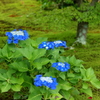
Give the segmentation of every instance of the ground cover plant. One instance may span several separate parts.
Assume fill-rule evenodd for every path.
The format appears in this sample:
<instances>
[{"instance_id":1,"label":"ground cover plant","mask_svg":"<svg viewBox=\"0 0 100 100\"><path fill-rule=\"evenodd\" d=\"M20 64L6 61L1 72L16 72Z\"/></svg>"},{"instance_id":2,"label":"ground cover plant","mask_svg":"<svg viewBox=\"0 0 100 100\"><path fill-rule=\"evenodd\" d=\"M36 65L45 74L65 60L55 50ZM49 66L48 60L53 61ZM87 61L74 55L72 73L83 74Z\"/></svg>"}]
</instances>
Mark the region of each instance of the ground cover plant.
<instances>
[{"instance_id":1,"label":"ground cover plant","mask_svg":"<svg viewBox=\"0 0 100 100\"><path fill-rule=\"evenodd\" d=\"M23 3L21 7L19 1L18 3L10 4L10 5L14 7L14 8L17 7L17 9L10 9L9 11L6 9L12 8L6 5L9 5L9 4L4 5L3 5L2 9L5 8L5 12L1 12L3 13L0 15L4 16L0 18L1 19L0 24L1 29L0 30L0 46L3 47L7 38L5 35L6 32L9 32L13 30L13 29L20 28L24 29L28 31L30 35L30 38L35 39L39 37L48 37L48 40L51 41L58 40L62 40L67 41L67 45L70 46L75 40L75 38L76 22L73 22L73 23L68 20L66 25L67 26L60 24L65 22L63 20L59 25L59 22L51 23L53 21L49 21L48 17L52 19L53 20L55 20L55 17L58 15L56 14L54 15L54 19L52 13L56 11L54 10L55 11L48 13L50 12L44 12L46 11L39 10L39 5L37 5L37 3L38 2L33 1L34 3L33 4L37 6L34 7L35 6L28 6L28 2L27 0ZM70 56L74 55L77 57L75 58L81 59L84 61L83 65L87 68L91 67L94 69L96 76L100 79L99 69L100 67L99 59L100 57L100 37L99 39L100 35L97 33L100 33L99 26L100 25L94 25L94 23L92 23L88 32L89 33L87 38L88 44L87 46L80 46L73 50L65 50L65 51L62 55L66 56ZM93 93L93 100L99 100L99 88L97 91L95 88L90 85L90 87L92 87ZM13 91L9 91L9 92L3 94L2 92L1 98L3 96L2 100L6 98L10 100L11 100L12 94L11 96L12 92ZM86 94L82 94L76 98L76 100L80 99L82 100L86 99L87 100L89 96L85 95ZM14 17L9 15L15 15L11 13L14 13L15 11L20 15L22 14L23 17L18 16ZM25 8L26 7L31 10L25 10L27 9L17 10L21 8L20 7ZM40 15L32 14L32 11L36 12L37 9L38 11L37 13ZM6 64L3 63L1 66L1 68L3 67L7 68ZM30 20L28 19L32 18L33 16L32 22L36 23L34 24L29 22ZM40 20L45 19L42 21L46 21L49 22L45 24ZM25 94L25 90L22 90L24 94ZM61 15L60 17L58 17L56 18L61 19ZM60 14L61 10L57 12ZM24 16L23 14L22 12L24 12ZM27 17L25 16L30 15ZM45 16L46 14L46 17L42 17ZM31 0L31 4L32 4L32 2ZM41 13L41 14L39 13L40 11ZM51 16L52 14L52 18ZM35 20L36 18L36 22ZM16 23L17 21L17 25ZM63 37L62 35L63 33ZM30 2L29 4L30 5ZM7 20L8 19L10 20Z\"/></svg>"}]
</instances>

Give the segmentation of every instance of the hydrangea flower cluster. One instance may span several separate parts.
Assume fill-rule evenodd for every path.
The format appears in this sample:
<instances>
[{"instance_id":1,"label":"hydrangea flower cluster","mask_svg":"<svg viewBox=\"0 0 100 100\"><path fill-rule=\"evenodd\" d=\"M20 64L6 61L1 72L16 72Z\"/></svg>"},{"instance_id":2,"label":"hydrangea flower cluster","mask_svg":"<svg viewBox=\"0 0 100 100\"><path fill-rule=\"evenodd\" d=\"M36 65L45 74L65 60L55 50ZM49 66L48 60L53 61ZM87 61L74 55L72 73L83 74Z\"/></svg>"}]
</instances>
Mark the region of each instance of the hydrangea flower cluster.
<instances>
[{"instance_id":1,"label":"hydrangea flower cluster","mask_svg":"<svg viewBox=\"0 0 100 100\"><path fill-rule=\"evenodd\" d=\"M34 85L38 87L41 86L46 86L53 90L57 88L56 87L58 84L56 80L56 78L50 77L42 77L42 75L36 75L36 78L34 80Z\"/></svg>"},{"instance_id":2,"label":"hydrangea flower cluster","mask_svg":"<svg viewBox=\"0 0 100 100\"><path fill-rule=\"evenodd\" d=\"M41 42L43 43L39 44L38 48L46 48L46 50L53 49L54 49L55 45L54 46L54 42Z\"/></svg>"},{"instance_id":3,"label":"hydrangea flower cluster","mask_svg":"<svg viewBox=\"0 0 100 100\"><path fill-rule=\"evenodd\" d=\"M67 48L66 43L67 42L63 41L57 40L59 41L50 42L46 41L41 43L42 44L39 44L38 48L46 48L46 50L52 49L63 46L65 48Z\"/></svg>"},{"instance_id":4,"label":"hydrangea flower cluster","mask_svg":"<svg viewBox=\"0 0 100 100\"><path fill-rule=\"evenodd\" d=\"M55 62L57 63L53 63L52 66L53 67L54 67L58 70L64 72L69 70L70 68L70 64L69 64L65 62L66 63L59 62Z\"/></svg>"},{"instance_id":5,"label":"hydrangea flower cluster","mask_svg":"<svg viewBox=\"0 0 100 100\"><path fill-rule=\"evenodd\" d=\"M65 41L57 40L59 41L54 41L55 47L62 47L60 46L67 48L66 42Z\"/></svg>"},{"instance_id":6,"label":"hydrangea flower cluster","mask_svg":"<svg viewBox=\"0 0 100 100\"><path fill-rule=\"evenodd\" d=\"M6 32L6 36L8 36L8 41L7 39L8 44L13 43L17 44L19 41L20 40L25 40L29 38L29 36L26 30L19 29L19 30L14 29L14 30L10 32Z\"/></svg>"}]
</instances>

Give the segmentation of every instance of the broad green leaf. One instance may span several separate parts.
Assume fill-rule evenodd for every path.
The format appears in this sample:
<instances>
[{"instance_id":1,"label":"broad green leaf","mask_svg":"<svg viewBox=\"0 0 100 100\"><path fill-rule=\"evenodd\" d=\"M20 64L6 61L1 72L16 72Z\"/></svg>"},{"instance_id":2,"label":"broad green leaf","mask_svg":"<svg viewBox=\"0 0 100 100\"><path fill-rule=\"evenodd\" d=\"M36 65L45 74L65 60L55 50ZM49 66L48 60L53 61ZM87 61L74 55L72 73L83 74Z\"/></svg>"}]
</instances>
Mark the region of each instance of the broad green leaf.
<instances>
[{"instance_id":1,"label":"broad green leaf","mask_svg":"<svg viewBox=\"0 0 100 100\"><path fill-rule=\"evenodd\" d=\"M71 96L69 92L65 90L61 90L60 92L61 96L62 94L64 98L69 100L70 96Z\"/></svg>"},{"instance_id":2,"label":"broad green leaf","mask_svg":"<svg viewBox=\"0 0 100 100\"><path fill-rule=\"evenodd\" d=\"M78 89L73 87L70 92L71 92L71 95L76 96L80 94L79 90Z\"/></svg>"},{"instance_id":3,"label":"broad green leaf","mask_svg":"<svg viewBox=\"0 0 100 100\"><path fill-rule=\"evenodd\" d=\"M83 78L84 81L88 81L86 74L86 69L80 68L81 74Z\"/></svg>"},{"instance_id":4,"label":"broad green leaf","mask_svg":"<svg viewBox=\"0 0 100 100\"><path fill-rule=\"evenodd\" d=\"M0 88L1 88L1 92L7 92L11 87L11 85L9 83L5 82Z\"/></svg>"},{"instance_id":5,"label":"broad green leaf","mask_svg":"<svg viewBox=\"0 0 100 100\"><path fill-rule=\"evenodd\" d=\"M88 84L86 83L81 83L83 84L82 88L84 89L88 89Z\"/></svg>"},{"instance_id":6,"label":"broad green leaf","mask_svg":"<svg viewBox=\"0 0 100 100\"><path fill-rule=\"evenodd\" d=\"M10 52L9 48L8 50L8 45L6 44L3 48L1 52L1 55L2 53L3 57L7 57L7 59Z\"/></svg>"},{"instance_id":7,"label":"broad green leaf","mask_svg":"<svg viewBox=\"0 0 100 100\"><path fill-rule=\"evenodd\" d=\"M0 73L6 73L8 71L4 69L0 69Z\"/></svg>"},{"instance_id":8,"label":"broad green leaf","mask_svg":"<svg viewBox=\"0 0 100 100\"><path fill-rule=\"evenodd\" d=\"M92 90L90 88L86 89L81 88L83 89L81 89L82 92L87 94L88 95L92 97L93 95L92 94Z\"/></svg>"},{"instance_id":9,"label":"broad green leaf","mask_svg":"<svg viewBox=\"0 0 100 100\"><path fill-rule=\"evenodd\" d=\"M71 65L75 65L76 60L75 56L70 57L70 60L69 61Z\"/></svg>"},{"instance_id":10,"label":"broad green leaf","mask_svg":"<svg viewBox=\"0 0 100 100\"><path fill-rule=\"evenodd\" d=\"M8 79L9 78L11 78L12 74L16 72L15 70L11 69L10 68L7 72Z\"/></svg>"},{"instance_id":11,"label":"broad green leaf","mask_svg":"<svg viewBox=\"0 0 100 100\"><path fill-rule=\"evenodd\" d=\"M32 53L34 52L34 48L33 47L29 45L29 46L24 47L26 48L20 48L18 49L21 54L25 57L30 60L32 57Z\"/></svg>"},{"instance_id":12,"label":"broad green leaf","mask_svg":"<svg viewBox=\"0 0 100 100\"><path fill-rule=\"evenodd\" d=\"M28 100L41 100L42 96L42 94L36 91L34 91L34 92L30 94Z\"/></svg>"},{"instance_id":13,"label":"broad green leaf","mask_svg":"<svg viewBox=\"0 0 100 100\"><path fill-rule=\"evenodd\" d=\"M93 85L97 88L100 89L100 81L96 78L92 78L94 79L90 79L92 80L90 81L92 85Z\"/></svg>"},{"instance_id":14,"label":"broad green leaf","mask_svg":"<svg viewBox=\"0 0 100 100\"><path fill-rule=\"evenodd\" d=\"M47 41L48 38L46 37L41 37L37 38L36 42L39 44L45 41Z\"/></svg>"},{"instance_id":15,"label":"broad green leaf","mask_svg":"<svg viewBox=\"0 0 100 100\"><path fill-rule=\"evenodd\" d=\"M75 61L75 66L81 67L79 66L81 65L83 61L78 59Z\"/></svg>"},{"instance_id":16,"label":"broad green leaf","mask_svg":"<svg viewBox=\"0 0 100 100\"><path fill-rule=\"evenodd\" d=\"M47 64L50 60L47 58L38 58L40 59L36 59L33 63L34 67L38 69L38 70L42 68L42 66Z\"/></svg>"},{"instance_id":17,"label":"broad green leaf","mask_svg":"<svg viewBox=\"0 0 100 100\"><path fill-rule=\"evenodd\" d=\"M69 84L71 83L65 82L64 82L61 84L59 83L62 89L67 90L69 90L73 87Z\"/></svg>"},{"instance_id":18,"label":"broad green leaf","mask_svg":"<svg viewBox=\"0 0 100 100\"><path fill-rule=\"evenodd\" d=\"M71 100L75 100L73 96L72 96L68 99Z\"/></svg>"},{"instance_id":19,"label":"broad green leaf","mask_svg":"<svg viewBox=\"0 0 100 100\"><path fill-rule=\"evenodd\" d=\"M18 100L22 97L21 96L20 94L16 92L16 94L15 92L13 98Z\"/></svg>"},{"instance_id":20,"label":"broad green leaf","mask_svg":"<svg viewBox=\"0 0 100 100\"><path fill-rule=\"evenodd\" d=\"M32 59L33 61L45 55L46 51L45 49L35 49L32 54Z\"/></svg>"},{"instance_id":21,"label":"broad green leaf","mask_svg":"<svg viewBox=\"0 0 100 100\"><path fill-rule=\"evenodd\" d=\"M60 84L59 86L59 82L58 85L57 84L56 89L52 90L52 89L47 90L52 94L56 94L59 93L60 89L62 88Z\"/></svg>"},{"instance_id":22,"label":"broad green leaf","mask_svg":"<svg viewBox=\"0 0 100 100\"><path fill-rule=\"evenodd\" d=\"M11 89L14 91L20 91L22 86L17 84L13 85L11 85Z\"/></svg>"},{"instance_id":23,"label":"broad green leaf","mask_svg":"<svg viewBox=\"0 0 100 100\"><path fill-rule=\"evenodd\" d=\"M30 69L28 69L28 65L24 62L20 61L22 62L14 62L10 64L10 67L21 72L26 72Z\"/></svg>"},{"instance_id":24,"label":"broad green leaf","mask_svg":"<svg viewBox=\"0 0 100 100\"><path fill-rule=\"evenodd\" d=\"M59 75L64 81L66 78L65 74L66 76L65 72L60 72Z\"/></svg>"},{"instance_id":25,"label":"broad green leaf","mask_svg":"<svg viewBox=\"0 0 100 100\"><path fill-rule=\"evenodd\" d=\"M66 62L66 57L62 56L60 56L59 60L58 58L59 62L64 62L62 63Z\"/></svg>"},{"instance_id":26,"label":"broad green leaf","mask_svg":"<svg viewBox=\"0 0 100 100\"><path fill-rule=\"evenodd\" d=\"M0 80L2 81L7 80L7 77L5 73L1 74L0 72Z\"/></svg>"},{"instance_id":27,"label":"broad green leaf","mask_svg":"<svg viewBox=\"0 0 100 100\"><path fill-rule=\"evenodd\" d=\"M70 61L70 56L69 56L68 57L67 56L65 60L67 60L65 61L69 63Z\"/></svg>"},{"instance_id":28,"label":"broad green leaf","mask_svg":"<svg viewBox=\"0 0 100 100\"><path fill-rule=\"evenodd\" d=\"M24 81L25 80L21 77L18 78L12 77L11 76L10 83L14 84L18 84L21 85Z\"/></svg>"},{"instance_id":29,"label":"broad green leaf","mask_svg":"<svg viewBox=\"0 0 100 100\"><path fill-rule=\"evenodd\" d=\"M92 68L88 68L86 71L86 75L87 79L89 79L90 82L93 78L97 78L96 77Z\"/></svg>"},{"instance_id":30,"label":"broad green leaf","mask_svg":"<svg viewBox=\"0 0 100 100\"><path fill-rule=\"evenodd\" d=\"M74 77L76 76L72 73L67 73L67 77Z\"/></svg>"},{"instance_id":31,"label":"broad green leaf","mask_svg":"<svg viewBox=\"0 0 100 100\"><path fill-rule=\"evenodd\" d=\"M38 43L37 41L33 40L31 40L31 43L33 47L37 48L39 44ZM40 42L39 41L39 43L40 43Z\"/></svg>"},{"instance_id":32,"label":"broad green leaf","mask_svg":"<svg viewBox=\"0 0 100 100\"><path fill-rule=\"evenodd\" d=\"M61 100L62 97L63 99L63 96L61 94L57 93L56 94L52 94L52 97L51 98L55 100ZM50 100L51 100L51 99L50 98Z\"/></svg>"}]
</instances>

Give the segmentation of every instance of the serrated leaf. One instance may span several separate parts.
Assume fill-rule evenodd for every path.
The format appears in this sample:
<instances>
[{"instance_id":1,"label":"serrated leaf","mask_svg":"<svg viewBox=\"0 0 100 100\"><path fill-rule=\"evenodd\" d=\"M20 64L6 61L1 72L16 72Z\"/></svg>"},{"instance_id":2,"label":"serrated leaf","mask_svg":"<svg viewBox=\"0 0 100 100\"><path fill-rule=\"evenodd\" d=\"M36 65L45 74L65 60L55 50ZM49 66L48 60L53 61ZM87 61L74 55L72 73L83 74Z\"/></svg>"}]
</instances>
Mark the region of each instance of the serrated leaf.
<instances>
[{"instance_id":1,"label":"serrated leaf","mask_svg":"<svg viewBox=\"0 0 100 100\"><path fill-rule=\"evenodd\" d=\"M28 100L41 100L42 96L42 94L36 91L34 92L29 95L29 96Z\"/></svg>"},{"instance_id":2,"label":"serrated leaf","mask_svg":"<svg viewBox=\"0 0 100 100\"><path fill-rule=\"evenodd\" d=\"M60 72L59 75L64 81L66 79L65 72Z\"/></svg>"},{"instance_id":3,"label":"serrated leaf","mask_svg":"<svg viewBox=\"0 0 100 100\"><path fill-rule=\"evenodd\" d=\"M13 85L12 84L11 89L14 91L20 91L22 86L17 84Z\"/></svg>"},{"instance_id":4,"label":"serrated leaf","mask_svg":"<svg viewBox=\"0 0 100 100\"><path fill-rule=\"evenodd\" d=\"M88 89L88 84L87 83L83 83L82 89L83 88L84 89Z\"/></svg>"},{"instance_id":5,"label":"serrated leaf","mask_svg":"<svg viewBox=\"0 0 100 100\"><path fill-rule=\"evenodd\" d=\"M92 68L88 68L86 71L86 75L87 79L92 80L93 78L97 78L96 77Z\"/></svg>"},{"instance_id":6,"label":"serrated leaf","mask_svg":"<svg viewBox=\"0 0 100 100\"><path fill-rule=\"evenodd\" d=\"M11 87L11 85L10 84L6 82L5 84L1 86L1 92L7 92Z\"/></svg>"},{"instance_id":7,"label":"serrated leaf","mask_svg":"<svg viewBox=\"0 0 100 100\"><path fill-rule=\"evenodd\" d=\"M20 48L18 49L21 54L28 59L31 60L32 56L33 51L34 53L34 48L33 47L29 45L30 46L28 46L24 48ZM23 51L24 51L24 52L23 53Z\"/></svg>"},{"instance_id":8,"label":"serrated leaf","mask_svg":"<svg viewBox=\"0 0 100 100\"><path fill-rule=\"evenodd\" d=\"M100 89L100 82L97 78L93 78L90 82L92 82L90 83L96 87L96 88Z\"/></svg>"},{"instance_id":9,"label":"serrated leaf","mask_svg":"<svg viewBox=\"0 0 100 100\"><path fill-rule=\"evenodd\" d=\"M87 94L88 95L92 97L93 95L92 94L92 90L90 88L86 89L81 88L83 89L81 89L82 92Z\"/></svg>"},{"instance_id":10,"label":"serrated leaf","mask_svg":"<svg viewBox=\"0 0 100 100\"><path fill-rule=\"evenodd\" d=\"M45 49L37 49L33 51L32 55L32 59L33 61L45 55L46 51Z\"/></svg>"},{"instance_id":11,"label":"serrated leaf","mask_svg":"<svg viewBox=\"0 0 100 100\"><path fill-rule=\"evenodd\" d=\"M70 57L70 60L69 61L71 65L74 65L76 61L76 60L75 56Z\"/></svg>"},{"instance_id":12,"label":"serrated leaf","mask_svg":"<svg viewBox=\"0 0 100 100\"><path fill-rule=\"evenodd\" d=\"M59 83L62 88L62 89L67 90L69 90L73 87L69 84L71 83L66 82L62 82L64 83L62 84Z\"/></svg>"},{"instance_id":13,"label":"serrated leaf","mask_svg":"<svg viewBox=\"0 0 100 100\"><path fill-rule=\"evenodd\" d=\"M19 78L11 77L10 82L10 83L15 84L17 84L21 85L24 81L25 80L21 77Z\"/></svg>"},{"instance_id":14,"label":"serrated leaf","mask_svg":"<svg viewBox=\"0 0 100 100\"><path fill-rule=\"evenodd\" d=\"M9 79L12 75L12 74L16 72L15 70L11 69L10 68L7 72L7 75Z\"/></svg>"},{"instance_id":15,"label":"serrated leaf","mask_svg":"<svg viewBox=\"0 0 100 100\"><path fill-rule=\"evenodd\" d=\"M3 80L7 80L7 76L4 74L6 73L2 74L0 72L0 80L5 81Z\"/></svg>"},{"instance_id":16,"label":"serrated leaf","mask_svg":"<svg viewBox=\"0 0 100 100\"><path fill-rule=\"evenodd\" d=\"M62 94L64 98L69 100L70 96L71 96L69 92L65 90L61 90L60 92L61 96Z\"/></svg>"},{"instance_id":17,"label":"serrated leaf","mask_svg":"<svg viewBox=\"0 0 100 100\"><path fill-rule=\"evenodd\" d=\"M27 72L29 70L27 64L24 62L14 62L10 64L10 67L21 72Z\"/></svg>"},{"instance_id":18,"label":"serrated leaf","mask_svg":"<svg viewBox=\"0 0 100 100\"><path fill-rule=\"evenodd\" d=\"M52 94L52 99L57 100L61 100L62 97L63 99L63 96L61 94L57 93L56 94Z\"/></svg>"}]
</instances>

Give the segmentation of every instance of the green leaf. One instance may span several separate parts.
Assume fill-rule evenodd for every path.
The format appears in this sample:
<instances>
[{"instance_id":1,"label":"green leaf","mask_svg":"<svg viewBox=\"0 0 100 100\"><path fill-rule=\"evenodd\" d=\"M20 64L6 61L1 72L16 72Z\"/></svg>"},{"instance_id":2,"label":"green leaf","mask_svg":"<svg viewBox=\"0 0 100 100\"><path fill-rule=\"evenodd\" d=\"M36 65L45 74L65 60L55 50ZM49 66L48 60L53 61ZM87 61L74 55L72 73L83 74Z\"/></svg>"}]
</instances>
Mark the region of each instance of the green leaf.
<instances>
[{"instance_id":1,"label":"green leaf","mask_svg":"<svg viewBox=\"0 0 100 100\"><path fill-rule=\"evenodd\" d=\"M45 41L47 41L48 38L46 37L41 37L37 38L36 42L39 44Z\"/></svg>"},{"instance_id":2,"label":"green leaf","mask_svg":"<svg viewBox=\"0 0 100 100\"><path fill-rule=\"evenodd\" d=\"M81 89L82 92L87 94L88 95L92 97L93 95L92 94L92 90L90 88L86 89L81 88L83 89Z\"/></svg>"},{"instance_id":3,"label":"green leaf","mask_svg":"<svg viewBox=\"0 0 100 100\"><path fill-rule=\"evenodd\" d=\"M62 56L60 56L59 60L58 58L59 62L64 62L62 63L66 62L66 57Z\"/></svg>"},{"instance_id":4,"label":"green leaf","mask_svg":"<svg viewBox=\"0 0 100 100\"><path fill-rule=\"evenodd\" d=\"M93 78L97 78L96 77L92 68L88 68L86 71L86 76L88 80L89 78L89 81L93 79Z\"/></svg>"},{"instance_id":5,"label":"green leaf","mask_svg":"<svg viewBox=\"0 0 100 100\"><path fill-rule=\"evenodd\" d=\"M38 58L40 59L36 59L33 63L34 67L38 69L38 70L42 69L42 66L47 64L50 60L47 58Z\"/></svg>"},{"instance_id":6,"label":"green leaf","mask_svg":"<svg viewBox=\"0 0 100 100\"><path fill-rule=\"evenodd\" d=\"M5 81L3 80L7 80L7 77L5 73L1 74L0 72L0 80Z\"/></svg>"},{"instance_id":7,"label":"green leaf","mask_svg":"<svg viewBox=\"0 0 100 100\"><path fill-rule=\"evenodd\" d=\"M64 98L69 100L70 96L71 96L69 92L65 90L61 90L60 92L61 96L62 94Z\"/></svg>"},{"instance_id":8,"label":"green leaf","mask_svg":"<svg viewBox=\"0 0 100 100\"><path fill-rule=\"evenodd\" d=\"M57 93L56 94L52 94L52 99L57 100L61 100L62 97L63 99L63 96L61 94ZM51 100L51 99L50 98L50 100Z\"/></svg>"},{"instance_id":9,"label":"green leaf","mask_svg":"<svg viewBox=\"0 0 100 100\"><path fill-rule=\"evenodd\" d=\"M88 81L86 74L86 69L80 68L81 74L83 78L84 81Z\"/></svg>"},{"instance_id":10,"label":"green leaf","mask_svg":"<svg viewBox=\"0 0 100 100\"><path fill-rule=\"evenodd\" d=\"M8 47L7 43L3 48L1 52L1 55L2 53L3 57L7 57L7 59L10 52L8 48Z\"/></svg>"},{"instance_id":11,"label":"green leaf","mask_svg":"<svg viewBox=\"0 0 100 100\"><path fill-rule=\"evenodd\" d=\"M26 48L20 48L18 49L21 54L28 59L31 60L32 56L33 51L34 53L34 48L33 47L29 45L29 46L24 47Z\"/></svg>"},{"instance_id":12,"label":"green leaf","mask_svg":"<svg viewBox=\"0 0 100 100\"><path fill-rule=\"evenodd\" d=\"M97 88L100 89L100 81L96 78L92 78L94 79L90 79L92 80L90 81L92 85L93 85Z\"/></svg>"},{"instance_id":13,"label":"green leaf","mask_svg":"<svg viewBox=\"0 0 100 100\"><path fill-rule=\"evenodd\" d=\"M74 65L80 67L80 65L84 62L81 60L77 59L74 64L76 64Z\"/></svg>"},{"instance_id":14,"label":"green leaf","mask_svg":"<svg viewBox=\"0 0 100 100\"><path fill-rule=\"evenodd\" d=\"M67 73L67 77L74 77L76 76L72 73Z\"/></svg>"},{"instance_id":15,"label":"green leaf","mask_svg":"<svg viewBox=\"0 0 100 100\"><path fill-rule=\"evenodd\" d=\"M65 72L60 72L59 75L64 81L66 79Z\"/></svg>"},{"instance_id":16,"label":"green leaf","mask_svg":"<svg viewBox=\"0 0 100 100\"><path fill-rule=\"evenodd\" d=\"M62 89L66 90L70 90L72 87L69 82L68 82L64 81L66 82L61 83L63 84L59 83Z\"/></svg>"},{"instance_id":17,"label":"green leaf","mask_svg":"<svg viewBox=\"0 0 100 100\"><path fill-rule=\"evenodd\" d=\"M5 82L4 83L1 87L1 92L7 92L11 87L11 85L9 83Z\"/></svg>"},{"instance_id":18,"label":"green leaf","mask_svg":"<svg viewBox=\"0 0 100 100\"><path fill-rule=\"evenodd\" d=\"M69 61L71 65L75 65L76 59L74 55L72 57L71 56Z\"/></svg>"},{"instance_id":19,"label":"green leaf","mask_svg":"<svg viewBox=\"0 0 100 100\"><path fill-rule=\"evenodd\" d=\"M26 63L21 61L22 62L14 62L10 64L10 67L21 72L27 72L29 70L27 64Z\"/></svg>"},{"instance_id":20,"label":"green leaf","mask_svg":"<svg viewBox=\"0 0 100 100\"><path fill-rule=\"evenodd\" d=\"M11 69L10 68L7 72L8 79L9 78L11 78L12 74L16 72L15 70Z\"/></svg>"},{"instance_id":21,"label":"green leaf","mask_svg":"<svg viewBox=\"0 0 100 100\"><path fill-rule=\"evenodd\" d=\"M42 96L42 94L36 91L34 91L34 92L30 94L28 100L41 100Z\"/></svg>"},{"instance_id":22,"label":"green leaf","mask_svg":"<svg viewBox=\"0 0 100 100\"><path fill-rule=\"evenodd\" d=\"M17 84L13 85L12 84L11 89L14 91L20 91L22 86L21 86Z\"/></svg>"},{"instance_id":23,"label":"green leaf","mask_svg":"<svg viewBox=\"0 0 100 100\"><path fill-rule=\"evenodd\" d=\"M87 83L83 83L82 89L83 88L84 89L88 89L88 84Z\"/></svg>"},{"instance_id":24,"label":"green leaf","mask_svg":"<svg viewBox=\"0 0 100 100\"><path fill-rule=\"evenodd\" d=\"M12 77L11 76L10 83L14 84L18 84L21 85L24 81L25 80L21 77L18 78Z\"/></svg>"},{"instance_id":25,"label":"green leaf","mask_svg":"<svg viewBox=\"0 0 100 100\"><path fill-rule=\"evenodd\" d=\"M1 73L6 73L8 71L4 69L0 69L0 73L3 74Z\"/></svg>"},{"instance_id":26,"label":"green leaf","mask_svg":"<svg viewBox=\"0 0 100 100\"><path fill-rule=\"evenodd\" d=\"M37 49L33 51L32 56L32 61L33 61L45 55L46 51L45 49Z\"/></svg>"},{"instance_id":27,"label":"green leaf","mask_svg":"<svg viewBox=\"0 0 100 100\"><path fill-rule=\"evenodd\" d=\"M18 100L22 97L21 96L20 94L16 92L16 94L15 92L13 98Z\"/></svg>"}]
</instances>

